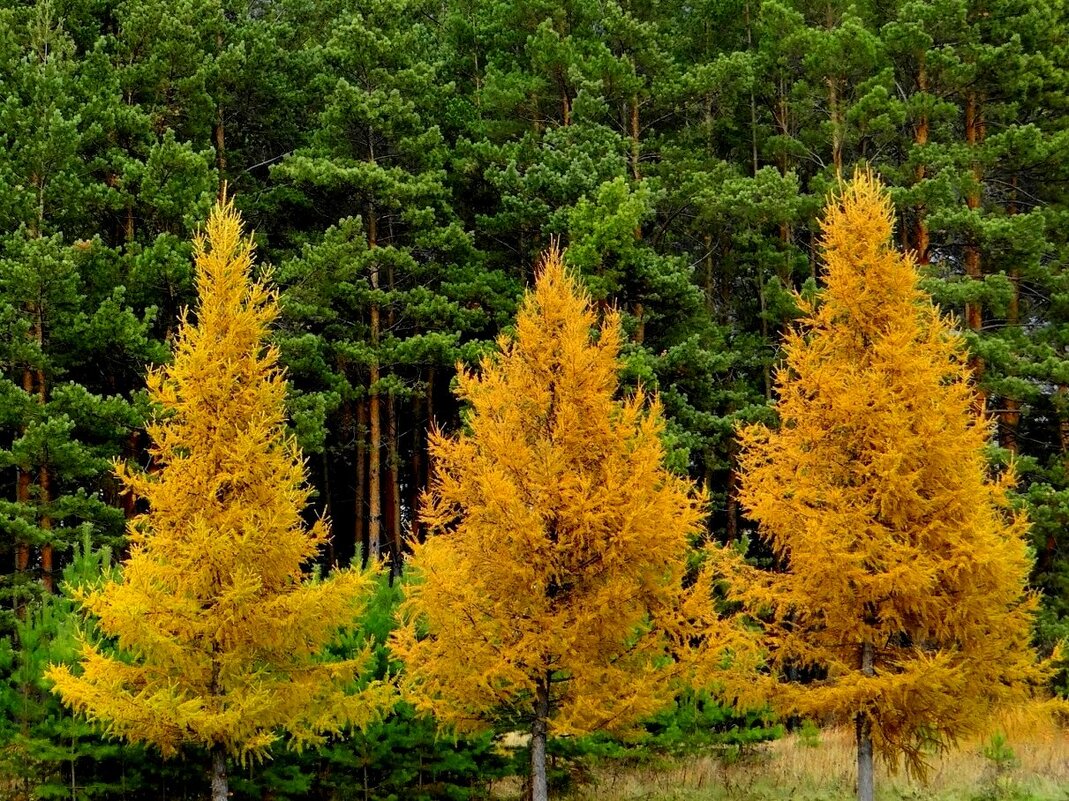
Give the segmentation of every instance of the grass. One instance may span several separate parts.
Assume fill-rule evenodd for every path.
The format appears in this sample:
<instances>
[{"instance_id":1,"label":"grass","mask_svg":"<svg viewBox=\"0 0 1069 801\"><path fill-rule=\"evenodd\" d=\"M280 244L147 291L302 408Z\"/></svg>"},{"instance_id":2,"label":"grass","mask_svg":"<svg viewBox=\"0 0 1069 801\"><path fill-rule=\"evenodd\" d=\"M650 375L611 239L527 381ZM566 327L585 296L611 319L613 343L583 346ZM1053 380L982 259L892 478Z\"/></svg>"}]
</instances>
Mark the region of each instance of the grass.
<instances>
[{"instance_id":1,"label":"grass","mask_svg":"<svg viewBox=\"0 0 1069 801\"><path fill-rule=\"evenodd\" d=\"M595 782L569 795L569 801L788 801L848 801L854 798L855 758L852 731L834 730L804 737L790 736L734 759L698 758L640 770L604 769ZM877 774L877 800L886 801L1069 801L1069 736L1063 731L1012 737L1006 740L966 743L958 750L933 760L928 785L921 785L900 771L889 772L881 766Z\"/></svg>"}]
</instances>

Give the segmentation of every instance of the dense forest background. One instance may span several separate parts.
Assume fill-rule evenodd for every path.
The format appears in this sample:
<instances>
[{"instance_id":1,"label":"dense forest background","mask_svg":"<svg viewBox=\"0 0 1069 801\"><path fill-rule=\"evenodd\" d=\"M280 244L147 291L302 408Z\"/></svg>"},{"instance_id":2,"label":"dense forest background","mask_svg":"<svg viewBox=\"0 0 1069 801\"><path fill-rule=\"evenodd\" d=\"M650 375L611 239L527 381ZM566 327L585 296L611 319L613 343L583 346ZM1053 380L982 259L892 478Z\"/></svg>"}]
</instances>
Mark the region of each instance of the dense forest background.
<instances>
[{"instance_id":1,"label":"dense forest background","mask_svg":"<svg viewBox=\"0 0 1069 801\"><path fill-rule=\"evenodd\" d=\"M399 572L407 538L423 536L414 510L428 477L427 431L461 422L450 387L457 361L473 363L509 324L540 250L558 236L598 304L620 308L626 321L625 382L659 391L669 420L674 467L703 483L712 498L708 529L722 543L756 538L737 506L733 428L737 421L773 420L771 386L780 335L798 314L793 292L816 293L820 280L815 221L838 176L867 163L893 188L901 248L914 251L937 303L959 319L995 430L990 460L998 467L1015 458L1036 555L1034 582L1045 600L1036 640L1045 649L1069 629L1069 21L1064 0L700 0L629 3L621 0L62 0L8 1L0 11L0 591L7 762L32 785L61 771L70 795L81 747L146 772L133 750L97 739L33 685L40 666L70 651L67 601L56 597L62 573L91 578L104 568L103 546L122 556L125 520L137 510L113 478L111 459L129 459L146 466L144 373L166 359L181 310L194 298L190 239L225 184L256 237L260 262L273 265L285 312L276 336L292 383L291 414L317 493L314 512L329 514L335 536L325 566L381 553ZM392 588L384 586L369 627L387 631ZM378 763L341 748L332 758L354 774ZM310 775L284 760L275 766L306 792ZM462 755L470 771L479 759L498 762L485 743ZM409 718L411 737L433 743L432 729ZM99 786L118 781L114 764Z\"/></svg>"}]
</instances>

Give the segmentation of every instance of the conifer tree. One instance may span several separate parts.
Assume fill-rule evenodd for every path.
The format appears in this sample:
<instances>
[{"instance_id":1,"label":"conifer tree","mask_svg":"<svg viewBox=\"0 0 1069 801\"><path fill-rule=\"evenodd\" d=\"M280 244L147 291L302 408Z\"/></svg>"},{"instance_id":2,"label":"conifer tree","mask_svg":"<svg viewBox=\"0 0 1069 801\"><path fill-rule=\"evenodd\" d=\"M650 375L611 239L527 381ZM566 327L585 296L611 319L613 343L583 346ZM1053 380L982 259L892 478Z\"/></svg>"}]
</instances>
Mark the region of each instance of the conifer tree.
<instances>
[{"instance_id":1,"label":"conifer tree","mask_svg":"<svg viewBox=\"0 0 1069 801\"><path fill-rule=\"evenodd\" d=\"M516 335L499 339L500 353L483 359L480 373L460 373L459 396L470 404L466 431L453 439L435 431L430 439L434 472L421 514L432 536L415 548L410 565L416 577L401 610L406 623L393 637L394 651L406 662L406 682L419 708L432 711L444 722L465 730L508 715L531 728L532 799L546 800L545 750L547 734L625 729L672 700L672 682L693 659L717 658L734 637L715 614L706 582L684 588L690 537L701 528L703 501L690 482L668 472L660 436L664 426L659 403L638 392L624 402L615 401L621 328L617 312L609 313L592 341L595 314L556 250L550 250L517 318Z\"/></svg>"},{"instance_id":2,"label":"conifer tree","mask_svg":"<svg viewBox=\"0 0 1069 801\"><path fill-rule=\"evenodd\" d=\"M1006 494L1013 472L991 481L983 452L991 431L987 419L977 416L963 342L920 289L914 261L891 248L893 207L872 174L859 174L829 207L822 224L826 287L818 307L808 306L803 326L785 339L785 367L777 374L779 429L758 425L741 430L742 503L781 563L781 573L738 566L732 584L750 608L766 617L770 664L791 676L776 691L783 712L852 721L856 727L860 800L872 801L873 751L891 763L904 756L908 766L923 776L925 751L948 745L980 726L997 705L1024 701L1045 675L1028 643L1036 599L1024 589L1031 564L1025 540L1027 519L1007 509ZM807 675L820 677L807 684L792 678Z\"/></svg>"},{"instance_id":3,"label":"conifer tree","mask_svg":"<svg viewBox=\"0 0 1069 801\"><path fill-rule=\"evenodd\" d=\"M79 671L56 665L48 674L65 703L103 724L109 733L156 746L167 756L185 741L208 746L212 755L212 794L216 801L227 799L226 757L262 758L284 728L300 747L348 723L367 724L388 693L375 682L358 694L348 688L365 660L324 661L319 654L339 629L354 618L370 585L365 574L343 570L322 581L311 581L304 571L329 536L323 519L308 528L300 517L309 497L301 454L284 430L285 375L277 365L277 350L263 344L278 307L275 294L261 281L251 280L253 242L242 234L239 215L229 203L217 205L195 245L198 295L195 321L183 316L172 365L148 374L149 395L165 412L148 427L157 473L145 476L121 464L117 470L128 491L147 502L148 511L130 522L131 553L120 579L76 595L100 632L121 651L117 656L98 643L85 642Z\"/></svg>"}]
</instances>

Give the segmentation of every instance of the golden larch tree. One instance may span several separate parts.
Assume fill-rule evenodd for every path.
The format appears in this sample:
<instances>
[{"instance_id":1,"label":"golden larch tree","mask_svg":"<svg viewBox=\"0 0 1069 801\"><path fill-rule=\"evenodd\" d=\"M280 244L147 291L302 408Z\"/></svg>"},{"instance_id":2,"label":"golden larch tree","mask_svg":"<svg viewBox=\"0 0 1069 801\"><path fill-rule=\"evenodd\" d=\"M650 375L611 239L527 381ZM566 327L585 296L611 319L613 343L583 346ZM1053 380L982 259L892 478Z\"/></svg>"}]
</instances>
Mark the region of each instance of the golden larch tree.
<instances>
[{"instance_id":1,"label":"golden larch tree","mask_svg":"<svg viewBox=\"0 0 1069 801\"><path fill-rule=\"evenodd\" d=\"M732 586L747 608L765 619L769 663L785 677L772 693L782 712L853 723L856 728L859 799L872 800L874 751L892 764L904 756L908 768L923 775L924 755L978 729L997 706L1025 701L1044 675L1030 646L1030 627L1036 599L1025 590L1031 562L1024 538L1028 521L1008 508L1006 494L1012 473L992 481L983 451L991 432L989 422L978 414L963 342L921 289L913 259L892 248L893 208L873 175L860 172L829 205L821 225L826 287L816 305L803 304L804 321L785 341L785 363L777 373L779 427L755 425L740 430L741 501L781 564L775 573L735 565Z\"/></svg>"},{"instance_id":2,"label":"golden larch tree","mask_svg":"<svg viewBox=\"0 0 1069 801\"><path fill-rule=\"evenodd\" d=\"M357 693L351 689L365 658L329 662L320 654L341 627L355 620L369 589L370 577L360 572L336 571L327 580L316 580L306 572L329 535L325 520L306 527L301 515L309 499L303 460L294 439L285 432L286 381L275 348L264 343L278 310L275 292L251 277L253 245L231 203L217 205L195 247L198 300L194 321L183 316L171 364L148 374L148 389L161 412L149 429L156 472L148 475L117 466L125 488L146 502L148 511L129 524L130 554L119 579L78 595L86 613L95 617L95 630L112 641L119 656L87 640L77 670L55 665L48 674L64 702L102 724L109 733L154 745L169 756L184 742L206 745L212 753L212 799L227 798L226 757L262 757L284 729L298 746L319 741L325 733L372 719L390 694L384 685L372 683Z\"/></svg>"},{"instance_id":3,"label":"golden larch tree","mask_svg":"<svg viewBox=\"0 0 1069 801\"><path fill-rule=\"evenodd\" d=\"M405 662L404 685L420 709L433 712L446 725L466 730L496 719L524 720L531 732L531 798L546 800L545 750L547 733L576 734L600 730L624 730L670 701L675 681L685 669L719 660L725 646L739 647L742 639L715 616L707 580L685 587L690 538L702 529L704 502L690 482L666 470L661 407L641 392L617 402L620 335L619 315L610 311L595 334L596 315L555 248L542 261L535 288L524 298L513 335L500 338L499 352L484 359L478 373L460 371L459 397L468 404L465 431L452 438L435 431L430 440L434 476L423 500L422 518L431 536L410 557L411 582L402 609L404 624L394 635L391 646Z\"/></svg>"}]
</instances>

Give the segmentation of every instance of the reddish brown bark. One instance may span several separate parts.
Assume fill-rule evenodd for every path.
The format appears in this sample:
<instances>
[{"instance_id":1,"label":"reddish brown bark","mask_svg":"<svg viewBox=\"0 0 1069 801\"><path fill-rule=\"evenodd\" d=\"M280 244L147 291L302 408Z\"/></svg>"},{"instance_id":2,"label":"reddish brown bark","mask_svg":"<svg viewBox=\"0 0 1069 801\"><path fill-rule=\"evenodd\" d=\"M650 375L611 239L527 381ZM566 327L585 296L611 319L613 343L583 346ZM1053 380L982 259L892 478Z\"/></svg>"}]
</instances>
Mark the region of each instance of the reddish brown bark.
<instances>
[{"instance_id":1,"label":"reddish brown bark","mask_svg":"<svg viewBox=\"0 0 1069 801\"><path fill-rule=\"evenodd\" d=\"M387 461L388 487L387 497L389 514L388 519L388 530L390 538L391 562L391 576L400 576L402 554L400 484L397 414L395 399L391 393L387 402L387 441L388 457Z\"/></svg>"},{"instance_id":2,"label":"reddish brown bark","mask_svg":"<svg viewBox=\"0 0 1069 801\"><path fill-rule=\"evenodd\" d=\"M368 497L367 478L368 457L367 434L369 419L368 403L362 399L356 403L355 449L354 555L365 564L369 554L369 542L366 524L366 514Z\"/></svg>"},{"instance_id":3,"label":"reddish brown bark","mask_svg":"<svg viewBox=\"0 0 1069 801\"><path fill-rule=\"evenodd\" d=\"M212 132L212 139L216 154L216 161L219 183L219 200L225 200L226 191L227 161L225 143L224 110L223 103L219 99L216 104L216 117L213 123ZM217 55L221 55L223 48L223 37L220 31L216 36Z\"/></svg>"},{"instance_id":4,"label":"reddish brown bark","mask_svg":"<svg viewBox=\"0 0 1069 801\"><path fill-rule=\"evenodd\" d=\"M48 505L51 501L51 475L47 466L42 466L39 472L40 503L42 510L40 521L40 527L45 533L46 538L41 547L41 581L45 591L51 593L55 591L54 568L54 547L49 538L53 527L53 522L48 510Z\"/></svg>"},{"instance_id":5,"label":"reddish brown bark","mask_svg":"<svg viewBox=\"0 0 1069 801\"><path fill-rule=\"evenodd\" d=\"M426 439L424 435L424 424L421 412L423 404L420 397L417 395L412 398L412 416L413 424L412 445L410 461L410 475L408 501L410 513L408 536L411 542L419 542L422 538L421 525L419 520L420 502L420 496L425 486L423 478L424 470Z\"/></svg>"},{"instance_id":6,"label":"reddish brown bark","mask_svg":"<svg viewBox=\"0 0 1069 801\"><path fill-rule=\"evenodd\" d=\"M966 142L970 148L976 148L984 139L984 125L976 93L970 92L967 97L965 111L965 126ZM979 245L974 239L970 238L965 247L965 273L971 280L978 280L982 279L981 260ZM969 188L966 198L967 205L970 210L978 210L981 204L981 190L982 172L978 160L974 158L973 181ZM982 309L979 303L966 303L966 323L971 330L978 331L982 329Z\"/></svg>"},{"instance_id":7,"label":"reddish brown bark","mask_svg":"<svg viewBox=\"0 0 1069 801\"><path fill-rule=\"evenodd\" d=\"M1019 451L1018 432L1021 418L1019 401L1015 398L1005 397L1002 402L999 414L999 432L1001 445L1015 454ZM1010 278L1013 292L1008 306L1007 325L1015 327L1020 326L1020 311L1019 294L1020 272L1016 265L1010 270ZM1018 177L1014 176L1011 181L1012 191L1006 212L1011 216L1017 214L1016 191Z\"/></svg>"},{"instance_id":8,"label":"reddish brown bark","mask_svg":"<svg viewBox=\"0 0 1069 801\"><path fill-rule=\"evenodd\" d=\"M378 385L381 375L378 359L378 350L380 342L380 308L377 297L371 301L370 316L370 337L373 356L369 371L369 452L368 483L369 487L368 522L368 558L376 562L381 556L381 520L382 516L381 465L382 434L381 425L381 404ZM373 206L368 205L368 235L369 249L377 248L377 219ZM373 259L370 271L371 289L376 292L379 288L379 266Z\"/></svg>"},{"instance_id":9,"label":"reddish brown bark","mask_svg":"<svg viewBox=\"0 0 1069 801\"><path fill-rule=\"evenodd\" d=\"M914 226L913 244L916 254L917 264L926 266L930 261L930 238L926 215L926 210L923 204L919 204L915 209L916 216ZM915 136L914 141L918 147L922 147L928 143L929 137L929 120L926 108L923 108L914 125ZM918 92L927 92L928 85L925 58L923 52L920 56L917 76ZM926 168L921 155L921 161L916 165L914 179L918 184L926 178Z\"/></svg>"},{"instance_id":10,"label":"reddish brown bark","mask_svg":"<svg viewBox=\"0 0 1069 801\"><path fill-rule=\"evenodd\" d=\"M17 470L16 487L16 503L28 505L31 500L31 489L33 478L31 469L27 466L25 469L21 468ZM31 556L30 544L22 540L17 540L15 544L15 571L21 573L28 570ZM34 372L28 367L23 370L22 379L22 389L29 394L34 394ZM22 428L23 434L26 428Z\"/></svg>"},{"instance_id":11,"label":"reddish brown bark","mask_svg":"<svg viewBox=\"0 0 1069 801\"><path fill-rule=\"evenodd\" d=\"M134 462L138 461L141 434L140 430L133 430L129 434L124 445L124 457L127 462ZM136 499L132 491L126 490L119 484L119 504L124 513L124 517L128 520L136 515Z\"/></svg>"},{"instance_id":12,"label":"reddish brown bark","mask_svg":"<svg viewBox=\"0 0 1069 801\"><path fill-rule=\"evenodd\" d=\"M47 533L41 547L42 584L47 592L53 592L55 588L53 572L53 544L49 538L53 523L49 508L52 498L51 473L48 464L42 464L38 470L40 518L40 528ZM37 387L38 399L42 406L47 402L47 381L43 369L38 368L37 373ZM43 322L39 314L37 328L38 345L43 348Z\"/></svg>"}]
</instances>

